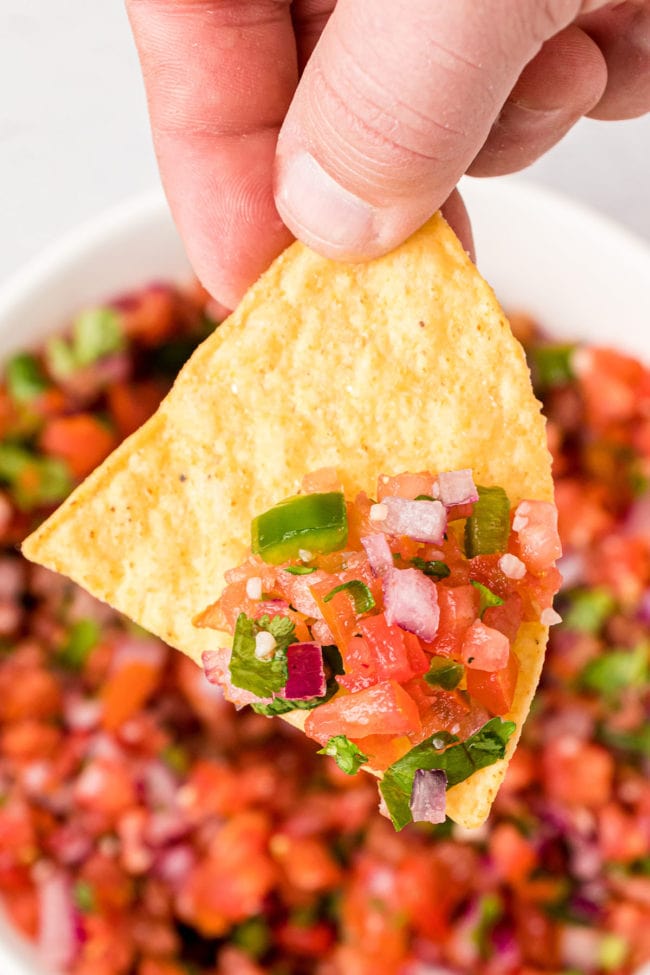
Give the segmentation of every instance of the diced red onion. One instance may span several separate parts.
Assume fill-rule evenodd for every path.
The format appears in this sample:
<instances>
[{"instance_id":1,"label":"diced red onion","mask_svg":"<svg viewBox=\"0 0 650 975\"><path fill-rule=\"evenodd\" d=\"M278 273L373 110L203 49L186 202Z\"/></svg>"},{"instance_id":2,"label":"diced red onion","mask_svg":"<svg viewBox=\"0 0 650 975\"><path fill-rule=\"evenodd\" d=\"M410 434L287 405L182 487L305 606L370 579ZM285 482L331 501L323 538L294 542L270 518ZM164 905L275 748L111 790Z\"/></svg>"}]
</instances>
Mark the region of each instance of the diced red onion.
<instances>
[{"instance_id":1,"label":"diced red onion","mask_svg":"<svg viewBox=\"0 0 650 975\"><path fill-rule=\"evenodd\" d=\"M650 589L646 589L642 595L638 606L637 613L638 619L642 622L650 625Z\"/></svg>"},{"instance_id":2,"label":"diced red onion","mask_svg":"<svg viewBox=\"0 0 650 975\"><path fill-rule=\"evenodd\" d=\"M25 583L25 565L24 561L18 558L10 557L4 557L0 559L0 600L9 600L19 598Z\"/></svg>"},{"instance_id":3,"label":"diced red onion","mask_svg":"<svg viewBox=\"0 0 650 975\"><path fill-rule=\"evenodd\" d=\"M75 910L68 877L61 871L46 872L37 882L39 912L38 951L43 963L53 970L67 970L74 962L80 943Z\"/></svg>"},{"instance_id":4,"label":"diced red onion","mask_svg":"<svg viewBox=\"0 0 650 975\"><path fill-rule=\"evenodd\" d=\"M471 468L456 471L439 473L437 481L439 490L439 498L445 507L471 503L478 500L478 493L473 480Z\"/></svg>"},{"instance_id":5,"label":"diced red onion","mask_svg":"<svg viewBox=\"0 0 650 975\"><path fill-rule=\"evenodd\" d=\"M464 664L469 668L492 672L505 668L508 664L510 649L510 642L507 636L500 631L488 626L478 619L473 622L464 635L461 649Z\"/></svg>"},{"instance_id":6,"label":"diced red onion","mask_svg":"<svg viewBox=\"0 0 650 975\"><path fill-rule=\"evenodd\" d=\"M506 577L510 579L517 580L523 579L526 574L526 567L524 562L516 556L510 553L506 553L498 560L498 566Z\"/></svg>"},{"instance_id":7,"label":"diced red onion","mask_svg":"<svg viewBox=\"0 0 650 975\"><path fill-rule=\"evenodd\" d=\"M410 801L411 813L415 822L444 823L446 815L446 800L447 774L442 770L428 770L418 769L415 774Z\"/></svg>"},{"instance_id":8,"label":"diced red onion","mask_svg":"<svg viewBox=\"0 0 650 975\"><path fill-rule=\"evenodd\" d=\"M309 642L290 645L287 650L287 657L288 679L282 695L289 700L306 700L324 695L326 690L326 682L324 670L322 650L319 644Z\"/></svg>"},{"instance_id":9,"label":"diced red onion","mask_svg":"<svg viewBox=\"0 0 650 975\"><path fill-rule=\"evenodd\" d=\"M183 886L196 861L196 857L193 848L187 844L180 844L163 851L155 860L154 871L173 889L177 891Z\"/></svg>"},{"instance_id":10,"label":"diced red onion","mask_svg":"<svg viewBox=\"0 0 650 975\"><path fill-rule=\"evenodd\" d=\"M98 726L101 718L102 710L102 702L97 698L87 698L70 694L64 702L64 715L67 726L73 731L89 731Z\"/></svg>"},{"instance_id":11,"label":"diced red onion","mask_svg":"<svg viewBox=\"0 0 650 975\"><path fill-rule=\"evenodd\" d=\"M440 501L412 500L396 497L385 497L381 503L388 509L386 519L378 524L382 531L388 534L406 536L418 541L441 544L443 540L447 521L446 510Z\"/></svg>"},{"instance_id":12,"label":"diced red onion","mask_svg":"<svg viewBox=\"0 0 650 975\"><path fill-rule=\"evenodd\" d=\"M562 963L585 973L600 968L599 959L602 936L598 930L582 926L565 924L560 927L560 952Z\"/></svg>"},{"instance_id":13,"label":"diced red onion","mask_svg":"<svg viewBox=\"0 0 650 975\"><path fill-rule=\"evenodd\" d=\"M316 620L311 627L311 633L317 643L323 646L335 644L335 640L330 628L324 620Z\"/></svg>"},{"instance_id":14,"label":"diced red onion","mask_svg":"<svg viewBox=\"0 0 650 975\"><path fill-rule=\"evenodd\" d=\"M375 533L360 539L361 543L367 555L372 570L375 576L380 576L392 569L394 564L391 551L385 536L383 533Z\"/></svg>"},{"instance_id":15,"label":"diced red onion","mask_svg":"<svg viewBox=\"0 0 650 975\"><path fill-rule=\"evenodd\" d=\"M178 784L176 777L168 765L161 761L153 759L148 762L143 771L143 782L148 806L155 809L174 805Z\"/></svg>"},{"instance_id":16,"label":"diced red onion","mask_svg":"<svg viewBox=\"0 0 650 975\"><path fill-rule=\"evenodd\" d=\"M168 809L166 810L155 810L151 812L145 826L144 836L147 843L154 847L161 847L178 840L189 832L190 824L187 817L181 809Z\"/></svg>"},{"instance_id":17,"label":"diced red onion","mask_svg":"<svg viewBox=\"0 0 650 975\"><path fill-rule=\"evenodd\" d=\"M416 568L400 569L391 568L383 577L383 585L386 621L390 624L394 623L406 630L415 634L426 642L430 642L435 638L438 628L440 616L437 591L435 583Z\"/></svg>"},{"instance_id":18,"label":"diced red onion","mask_svg":"<svg viewBox=\"0 0 650 975\"><path fill-rule=\"evenodd\" d=\"M544 626L551 626L562 622L562 617L552 608L546 608L541 612L540 621Z\"/></svg>"},{"instance_id":19,"label":"diced red onion","mask_svg":"<svg viewBox=\"0 0 650 975\"><path fill-rule=\"evenodd\" d=\"M152 637L140 637L122 633L115 641L114 645L115 649L112 662L112 667L115 671L131 663L139 663L156 670L162 668L167 654L167 648L163 643Z\"/></svg>"}]
</instances>

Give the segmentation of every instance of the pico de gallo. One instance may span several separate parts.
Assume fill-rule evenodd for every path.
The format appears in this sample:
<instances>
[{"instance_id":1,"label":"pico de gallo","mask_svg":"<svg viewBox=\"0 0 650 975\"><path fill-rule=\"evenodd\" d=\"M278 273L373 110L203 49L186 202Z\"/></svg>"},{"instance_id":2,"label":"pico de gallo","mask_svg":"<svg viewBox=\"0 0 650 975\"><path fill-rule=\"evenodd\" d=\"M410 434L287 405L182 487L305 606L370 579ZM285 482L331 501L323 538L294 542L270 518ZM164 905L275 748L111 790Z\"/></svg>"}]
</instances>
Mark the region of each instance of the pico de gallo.
<instances>
[{"instance_id":1,"label":"pico de gallo","mask_svg":"<svg viewBox=\"0 0 650 975\"><path fill-rule=\"evenodd\" d=\"M250 557L226 575L227 587L195 623L233 633L233 646L203 653L206 677L224 688L228 700L271 717L297 709L308 710L303 729L351 775L365 765L383 773L379 787L383 807L398 830L413 821L445 822L446 790L502 758L516 723L500 718L512 709L520 666L514 644L522 622L557 623L560 618L551 606L561 580L554 563L561 554L555 505L542 500L523 500L513 507L501 486L476 487L471 470L380 475L374 500L362 492L347 501L335 469L323 469L304 478L303 492L274 506L252 520Z\"/></svg>"},{"instance_id":2,"label":"pico de gallo","mask_svg":"<svg viewBox=\"0 0 650 975\"><path fill-rule=\"evenodd\" d=\"M0 388L0 893L5 915L35 946L48 969L78 975L532 975L632 975L650 960L650 769L648 651L650 628L650 370L616 352L549 343L524 315L512 319L526 346L547 415L555 472L564 583L557 605L564 621L553 628L540 690L487 825L471 833L451 823L413 823L398 833L379 810L371 776L345 774L359 759L332 744L337 759L317 755L319 746L283 722L270 721L248 707L237 712L195 666L65 580L22 560L16 546L94 463L153 410L186 356L214 323L201 289L154 285L79 316L66 334L6 363Z\"/></svg>"}]
</instances>

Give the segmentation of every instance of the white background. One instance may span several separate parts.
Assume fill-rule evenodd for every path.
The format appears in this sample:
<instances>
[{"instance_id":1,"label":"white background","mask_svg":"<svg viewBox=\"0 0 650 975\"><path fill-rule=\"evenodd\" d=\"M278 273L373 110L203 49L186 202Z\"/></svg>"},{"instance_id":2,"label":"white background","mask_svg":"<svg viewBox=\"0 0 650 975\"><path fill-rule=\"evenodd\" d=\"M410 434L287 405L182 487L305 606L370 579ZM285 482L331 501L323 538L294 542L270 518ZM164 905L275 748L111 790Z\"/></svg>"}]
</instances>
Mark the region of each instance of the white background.
<instances>
[{"instance_id":1,"label":"white background","mask_svg":"<svg viewBox=\"0 0 650 975\"><path fill-rule=\"evenodd\" d=\"M121 200L154 185L158 180L149 134L142 86L124 9L120 0L0 0L0 281L67 230ZM527 172L526 176L587 202L650 239L650 117L623 123L582 122L565 141Z\"/></svg>"}]
</instances>

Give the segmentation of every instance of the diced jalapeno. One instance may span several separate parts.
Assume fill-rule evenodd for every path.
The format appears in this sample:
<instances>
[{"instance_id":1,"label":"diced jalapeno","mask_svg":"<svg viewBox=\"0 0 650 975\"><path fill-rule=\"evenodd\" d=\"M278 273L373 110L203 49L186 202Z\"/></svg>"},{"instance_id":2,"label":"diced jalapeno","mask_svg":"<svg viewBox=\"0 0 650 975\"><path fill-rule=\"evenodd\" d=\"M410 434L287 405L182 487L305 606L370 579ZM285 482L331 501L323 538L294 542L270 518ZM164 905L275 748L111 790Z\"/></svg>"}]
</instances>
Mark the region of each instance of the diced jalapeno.
<instances>
[{"instance_id":1,"label":"diced jalapeno","mask_svg":"<svg viewBox=\"0 0 650 975\"><path fill-rule=\"evenodd\" d=\"M251 544L252 552L260 555L264 561L275 564L298 557L301 550L317 553L326 553L342 548L347 541L348 527L346 506L343 494L339 492L300 495L287 499L255 518L251 526L252 540Z\"/></svg>"},{"instance_id":2,"label":"diced jalapeno","mask_svg":"<svg viewBox=\"0 0 650 975\"><path fill-rule=\"evenodd\" d=\"M492 554L505 551L507 546L509 531L510 502L502 487L477 487L479 498L474 504L472 515L467 519L465 527L465 545L467 558L471 558L478 555Z\"/></svg>"}]
</instances>

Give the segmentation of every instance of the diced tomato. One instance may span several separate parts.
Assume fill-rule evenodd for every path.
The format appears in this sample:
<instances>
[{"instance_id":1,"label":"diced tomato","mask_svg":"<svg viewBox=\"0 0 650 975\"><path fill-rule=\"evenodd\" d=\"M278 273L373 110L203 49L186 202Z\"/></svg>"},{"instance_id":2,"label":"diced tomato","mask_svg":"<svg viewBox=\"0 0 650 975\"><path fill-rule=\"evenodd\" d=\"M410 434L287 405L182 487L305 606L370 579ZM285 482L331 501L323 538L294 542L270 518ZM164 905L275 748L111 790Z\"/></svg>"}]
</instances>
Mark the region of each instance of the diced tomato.
<instances>
[{"instance_id":1,"label":"diced tomato","mask_svg":"<svg viewBox=\"0 0 650 975\"><path fill-rule=\"evenodd\" d=\"M375 734L359 739L355 742L363 753L368 756L370 767L376 770L383 770L387 768L409 751L413 745L407 736L396 737L389 735Z\"/></svg>"},{"instance_id":2,"label":"diced tomato","mask_svg":"<svg viewBox=\"0 0 650 975\"><path fill-rule=\"evenodd\" d=\"M470 585L462 585L452 588L444 586L438 586L438 602L440 613L439 625L435 640L425 646L426 650L436 655L456 657L460 658L463 638L468 628L477 618L479 606L479 597L477 589Z\"/></svg>"},{"instance_id":3,"label":"diced tomato","mask_svg":"<svg viewBox=\"0 0 650 975\"><path fill-rule=\"evenodd\" d=\"M310 712L305 723L305 733L324 744L332 737L341 734L353 739L361 738L374 734L404 734L420 728L420 716L415 702L403 688L394 681L387 681L348 695L341 694Z\"/></svg>"},{"instance_id":4,"label":"diced tomato","mask_svg":"<svg viewBox=\"0 0 650 975\"><path fill-rule=\"evenodd\" d=\"M647 856L650 843L650 831L647 824L642 817L636 817L623 811L617 803L612 802L605 805L598 813L598 836L600 852L605 862L613 862L630 864Z\"/></svg>"},{"instance_id":5,"label":"diced tomato","mask_svg":"<svg viewBox=\"0 0 650 975\"><path fill-rule=\"evenodd\" d=\"M292 837L285 834L277 834L272 837L270 847L272 855L281 865L289 883L298 890L311 893L322 892L335 887L342 877L341 869L322 840L314 837Z\"/></svg>"},{"instance_id":6,"label":"diced tomato","mask_svg":"<svg viewBox=\"0 0 650 975\"><path fill-rule=\"evenodd\" d=\"M537 860L537 855L533 846L512 823L501 822L492 831L489 842L489 851L492 864L499 878L515 885L524 880L536 864Z\"/></svg>"},{"instance_id":7,"label":"diced tomato","mask_svg":"<svg viewBox=\"0 0 650 975\"><path fill-rule=\"evenodd\" d=\"M462 660L468 668L477 670L494 672L504 669L508 664L510 652L510 642L506 636L498 630L493 629L477 618L464 634L462 646Z\"/></svg>"},{"instance_id":8,"label":"diced tomato","mask_svg":"<svg viewBox=\"0 0 650 975\"><path fill-rule=\"evenodd\" d=\"M546 789L551 798L571 806L584 806L596 808L605 805L611 797L614 768L613 756L601 746L586 742L566 735L562 737L553 737L545 743L542 759L543 776Z\"/></svg>"},{"instance_id":9,"label":"diced tomato","mask_svg":"<svg viewBox=\"0 0 650 975\"><path fill-rule=\"evenodd\" d=\"M114 423L121 437L125 438L139 428L155 411L159 405L163 395L163 388L153 380L137 382L117 382L109 387L107 393L110 412Z\"/></svg>"},{"instance_id":10,"label":"diced tomato","mask_svg":"<svg viewBox=\"0 0 650 975\"><path fill-rule=\"evenodd\" d=\"M423 472L415 474L404 473L393 476L382 475L378 478L377 495L378 502L387 497L399 497L412 500L421 495L432 496L434 478L430 472Z\"/></svg>"},{"instance_id":11,"label":"diced tomato","mask_svg":"<svg viewBox=\"0 0 650 975\"><path fill-rule=\"evenodd\" d=\"M325 598L339 583L330 577L310 587L319 609L333 636L336 644L345 660L346 651L350 641L358 630L357 618L354 605L348 593L344 591L338 592L329 600L325 603Z\"/></svg>"},{"instance_id":12,"label":"diced tomato","mask_svg":"<svg viewBox=\"0 0 650 975\"><path fill-rule=\"evenodd\" d=\"M366 639L360 636L353 636L349 642L343 658L345 670L345 674L337 678L339 684L350 691L357 691L377 683L379 679L377 673L375 662L375 656L371 650Z\"/></svg>"},{"instance_id":13,"label":"diced tomato","mask_svg":"<svg viewBox=\"0 0 650 975\"><path fill-rule=\"evenodd\" d=\"M515 653L511 649L507 666L503 669L490 672L468 668L466 672L467 684L467 690L470 696L494 715L503 715L509 712L513 703L519 670L519 663Z\"/></svg>"},{"instance_id":14,"label":"diced tomato","mask_svg":"<svg viewBox=\"0 0 650 975\"><path fill-rule=\"evenodd\" d=\"M523 602L521 597L517 592L507 596L502 605L487 607L483 614L482 619L486 626L504 633L510 642L514 642L523 619Z\"/></svg>"},{"instance_id":15,"label":"diced tomato","mask_svg":"<svg viewBox=\"0 0 650 975\"><path fill-rule=\"evenodd\" d=\"M109 676L101 691L102 709L102 725L108 730L115 730L131 717L138 712L156 688L160 675L160 667L147 662L133 660L127 662Z\"/></svg>"},{"instance_id":16,"label":"diced tomato","mask_svg":"<svg viewBox=\"0 0 650 975\"><path fill-rule=\"evenodd\" d=\"M277 941L283 948L292 954L319 959L323 957L331 948L334 940L334 934L332 928L327 924L322 922L306 925L295 923L289 921L279 926L276 932Z\"/></svg>"},{"instance_id":17,"label":"diced tomato","mask_svg":"<svg viewBox=\"0 0 650 975\"><path fill-rule=\"evenodd\" d=\"M46 423L39 440L39 446L45 453L65 461L76 478L84 477L106 458L117 443L117 439L111 430L95 416L89 413L78 413L73 415L53 417Z\"/></svg>"},{"instance_id":18,"label":"diced tomato","mask_svg":"<svg viewBox=\"0 0 650 975\"><path fill-rule=\"evenodd\" d=\"M267 817L261 812L245 811L233 817L220 827L209 848L190 872L179 899L179 912L205 935L215 937L227 931L231 924L260 912L265 898L276 882L277 868L267 851L270 831Z\"/></svg>"},{"instance_id":19,"label":"diced tomato","mask_svg":"<svg viewBox=\"0 0 650 975\"><path fill-rule=\"evenodd\" d=\"M628 606L635 605L650 580L650 550L644 539L611 533L593 548L586 560L585 572L588 582L595 586L605 586L611 589L619 601Z\"/></svg>"},{"instance_id":20,"label":"diced tomato","mask_svg":"<svg viewBox=\"0 0 650 975\"><path fill-rule=\"evenodd\" d=\"M558 510L558 530L566 548L582 549L611 530L614 524L614 517L607 507L607 493L602 485L585 483L575 478L566 477L558 481L555 486L555 500Z\"/></svg>"},{"instance_id":21,"label":"diced tomato","mask_svg":"<svg viewBox=\"0 0 650 975\"><path fill-rule=\"evenodd\" d=\"M519 554L530 571L539 573L552 567L555 562L562 555L562 547L557 527L558 521L557 508L550 502L535 500L526 500L520 502L516 509L513 522L513 531L518 539Z\"/></svg>"},{"instance_id":22,"label":"diced tomato","mask_svg":"<svg viewBox=\"0 0 650 975\"><path fill-rule=\"evenodd\" d=\"M461 694L455 691L446 691L429 685L418 678L408 682L405 688L417 704L421 721L421 729L416 730L409 735L412 743L414 744L439 731L444 730L463 738L474 732L473 721L471 727L466 723L471 720L472 708ZM479 725L485 723L479 717Z\"/></svg>"},{"instance_id":23,"label":"diced tomato","mask_svg":"<svg viewBox=\"0 0 650 975\"><path fill-rule=\"evenodd\" d=\"M369 513L373 503L364 492L360 492L356 497L353 503L347 503L348 525L348 539L347 546L352 549L361 549L361 538L365 537L377 531L377 525L370 521Z\"/></svg>"},{"instance_id":24,"label":"diced tomato","mask_svg":"<svg viewBox=\"0 0 650 975\"><path fill-rule=\"evenodd\" d=\"M644 368L638 360L611 349L601 348L581 349L578 364L578 380L585 402L589 423L599 429L605 428L611 423L632 418L637 413L640 391L644 378Z\"/></svg>"},{"instance_id":25,"label":"diced tomato","mask_svg":"<svg viewBox=\"0 0 650 975\"><path fill-rule=\"evenodd\" d=\"M416 635L405 631L404 634L404 640L408 662L410 668L413 675L417 676L425 674L429 670L430 662L430 658L423 650L420 641Z\"/></svg>"},{"instance_id":26,"label":"diced tomato","mask_svg":"<svg viewBox=\"0 0 650 975\"><path fill-rule=\"evenodd\" d=\"M148 347L154 347L168 338L174 326L174 317L176 298L174 291L170 287L154 285L143 291L121 310L121 322L125 335Z\"/></svg>"},{"instance_id":27,"label":"diced tomato","mask_svg":"<svg viewBox=\"0 0 650 975\"><path fill-rule=\"evenodd\" d=\"M414 672L411 667L407 647L405 631L395 624L388 624L383 613L378 615L361 620L358 625L369 648L374 663L375 671L379 680L393 680L399 682L404 682L414 676Z\"/></svg>"}]
</instances>

